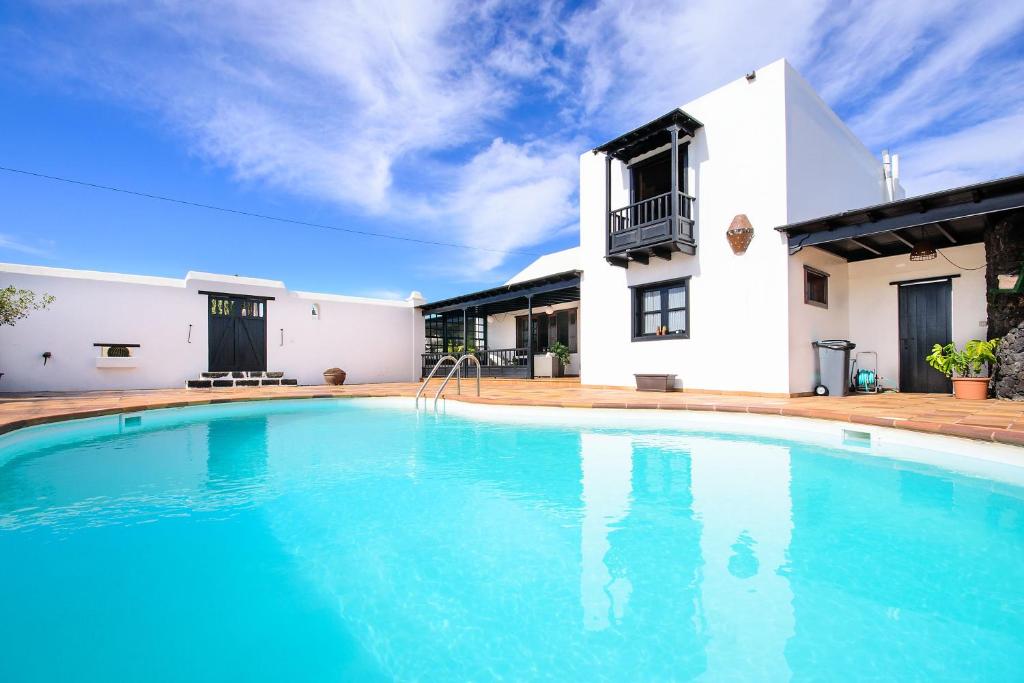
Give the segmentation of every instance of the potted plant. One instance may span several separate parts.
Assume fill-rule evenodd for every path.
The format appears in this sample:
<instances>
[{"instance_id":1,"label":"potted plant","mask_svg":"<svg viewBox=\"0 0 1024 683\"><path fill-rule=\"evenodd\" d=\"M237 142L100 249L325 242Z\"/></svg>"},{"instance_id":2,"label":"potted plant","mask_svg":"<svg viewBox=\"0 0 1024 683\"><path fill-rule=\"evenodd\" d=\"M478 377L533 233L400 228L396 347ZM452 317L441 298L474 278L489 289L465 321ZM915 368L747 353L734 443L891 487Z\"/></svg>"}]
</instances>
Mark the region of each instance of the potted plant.
<instances>
[{"instance_id":1,"label":"potted plant","mask_svg":"<svg viewBox=\"0 0 1024 683\"><path fill-rule=\"evenodd\" d=\"M333 367L335 368L330 368L324 371L323 375L326 384L336 386L343 385L347 376L346 372L339 368Z\"/></svg>"},{"instance_id":2,"label":"potted plant","mask_svg":"<svg viewBox=\"0 0 1024 683\"><path fill-rule=\"evenodd\" d=\"M564 374L564 367L570 363L570 351L568 347L560 342L556 342L550 347L549 354L557 360L552 369L552 377L562 377Z\"/></svg>"},{"instance_id":3,"label":"potted plant","mask_svg":"<svg viewBox=\"0 0 1024 683\"><path fill-rule=\"evenodd\" d=\"M999 339L993 339L988 341L972 340L966 343L960 350L953 342L945 345L935 344L926 360L931 367L951 378L955 396L959 399L981 400L987 398L990 379L987 373L983 376L981 371L989 369L996 362L995 351L999 343Z\"/></svg>"}]
</instances>

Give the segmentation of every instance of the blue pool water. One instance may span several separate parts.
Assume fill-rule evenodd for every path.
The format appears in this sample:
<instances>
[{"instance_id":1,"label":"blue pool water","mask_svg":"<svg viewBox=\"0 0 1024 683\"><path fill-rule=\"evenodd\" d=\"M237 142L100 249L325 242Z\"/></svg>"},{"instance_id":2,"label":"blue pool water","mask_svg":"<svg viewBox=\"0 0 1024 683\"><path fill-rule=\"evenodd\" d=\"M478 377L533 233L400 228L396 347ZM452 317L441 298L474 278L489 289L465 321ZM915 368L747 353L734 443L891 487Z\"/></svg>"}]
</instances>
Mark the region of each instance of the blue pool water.
<instances>
[{"instance_id":1,"label":"blue pool water","mask_svg":"<svg viewBox=\"0 0 1024 683\"><path fill-rule=\"evenodd\" d=\"M0 438L0 681L55 681L596 680L1020 680L1024 658L1024 488L870 453L865 449L707 431L530 424L465 417L420 415L394 403L350 400L258 403L144 413L139 420L99 419L23 431Z\"/></svg>"}]
</instances>

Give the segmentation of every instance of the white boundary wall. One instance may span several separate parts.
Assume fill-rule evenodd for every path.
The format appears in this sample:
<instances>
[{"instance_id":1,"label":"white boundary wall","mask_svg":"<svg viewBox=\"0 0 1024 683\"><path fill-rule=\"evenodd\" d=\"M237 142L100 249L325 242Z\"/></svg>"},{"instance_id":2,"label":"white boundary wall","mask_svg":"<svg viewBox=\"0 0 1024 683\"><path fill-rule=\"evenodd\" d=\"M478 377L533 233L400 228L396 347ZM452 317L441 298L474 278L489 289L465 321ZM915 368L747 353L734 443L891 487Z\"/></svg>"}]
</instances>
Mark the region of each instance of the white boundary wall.
<instances>
[{"instance_id":1,"label":"white boundary wall","mask_svg":"<svg viewBox=\"0 0 1024 683\"><path fill-rule=\"evenodd\" d=\"M191 272L183 279L165 278L7 264L0 264L0 286L10 285L56 296L56 302L46 311L36 311L13 327L0 327L0 392L184 387L184 381L208 369L208 296L198 294L199 290L275 298L267 303L267 370L279 370L303 384L323 384L322 373L327 367L339 366L348 373L347 383L414 381L418 376L423 327L418 298L396 301L291 291L278 281ZM100 351L93 343L139 343L136 367L98 368L96 361ZM312 304L319 304L319 319L312 316ZM53 355L44 366L42 354L48 350Z\"/></svg>"}]
</instances>

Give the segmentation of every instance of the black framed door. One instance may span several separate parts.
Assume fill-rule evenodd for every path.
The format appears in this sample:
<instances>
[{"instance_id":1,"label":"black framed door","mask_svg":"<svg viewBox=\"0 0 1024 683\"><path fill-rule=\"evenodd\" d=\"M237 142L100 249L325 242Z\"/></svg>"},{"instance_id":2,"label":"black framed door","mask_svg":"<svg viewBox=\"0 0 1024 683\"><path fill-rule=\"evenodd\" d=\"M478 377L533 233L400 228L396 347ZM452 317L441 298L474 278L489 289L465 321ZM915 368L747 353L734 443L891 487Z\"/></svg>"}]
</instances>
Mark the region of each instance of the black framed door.
<instances>
[{"instance_id":1,"label":"black framed door","mask_svg":"<svg viewBox=\"0 0 1024 683\"><path fill-rule=\"evenodd\" d=\"M267 353L266 300L227 295L210 295L208 312L209 322L209 371L265 371L267 367L266 359Z\"/></svg>"},{"instance_id":2,"label":"black framed door","mask_svg":"<svg viewBox=\"0 0 1024 683\"><path fill-rule=\"evenodd\" d=\"M925 357L930 354L934 343L947 344L952 340L951 279L939 281L899 285L899 335L900 351L899 384L901 392L926 393L948 393L952 390L950 381L927 364Z\"/></svg>"}]
</instances>

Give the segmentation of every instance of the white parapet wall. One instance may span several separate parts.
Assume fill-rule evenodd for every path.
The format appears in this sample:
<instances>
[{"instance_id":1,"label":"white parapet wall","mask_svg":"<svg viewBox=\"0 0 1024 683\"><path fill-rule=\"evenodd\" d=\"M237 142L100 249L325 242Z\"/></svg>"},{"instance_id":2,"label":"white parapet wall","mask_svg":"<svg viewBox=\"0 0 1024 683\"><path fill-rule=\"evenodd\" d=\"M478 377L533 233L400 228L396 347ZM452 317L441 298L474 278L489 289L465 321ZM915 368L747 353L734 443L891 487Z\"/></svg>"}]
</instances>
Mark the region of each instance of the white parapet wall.
<instances>
[{"instance_id":1,"label":"white parapet wall","mask_svg":"<svg viewBox=\"0 0 1024 683\"><path fill-rule=\"evenodd\" d=\"M347 383L413 381L419 374L417 353L422 346L422 319L415 306L423 302L417 297L396 301L287 290L281 281L191 272L183 279L167 278L7 264L0 264L0 286L12 285L56 297L48 310L36 311L12 327L0 327L0 392L162 388L183 387L185 380L209 369L208 318L209 297L200 291L273 298L266 303L267 337L267 370L281 371L301 384L322 384L322 370L339 366L348 373ZM132 345L130 359L102 359L98 344Z\"/></svg>"}]
</instances>

